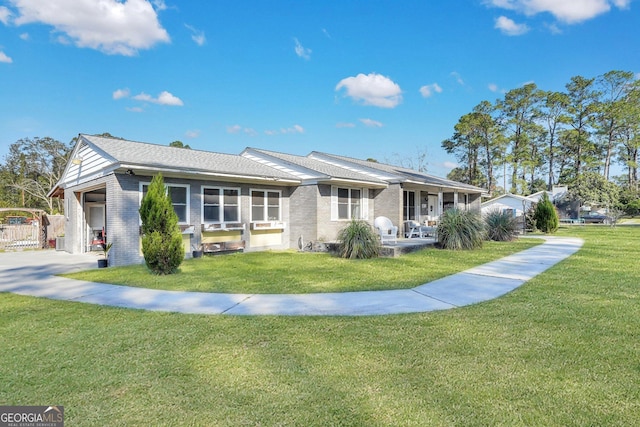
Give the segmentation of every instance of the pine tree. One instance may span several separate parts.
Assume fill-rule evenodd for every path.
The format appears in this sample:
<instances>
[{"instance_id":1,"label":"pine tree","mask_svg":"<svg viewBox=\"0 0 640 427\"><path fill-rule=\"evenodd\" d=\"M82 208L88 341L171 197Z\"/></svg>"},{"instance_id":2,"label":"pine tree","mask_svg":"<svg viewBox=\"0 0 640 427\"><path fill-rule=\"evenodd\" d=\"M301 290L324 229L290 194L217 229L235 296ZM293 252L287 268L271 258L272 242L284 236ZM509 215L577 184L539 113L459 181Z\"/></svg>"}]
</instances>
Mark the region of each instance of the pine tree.
<instances>
[{"instance_id":1,"label":"pine tree","mask_svg":"<svg viewBox=\"0 0 640 427\"><path fill-rule=\"evenodd\" d=\"M142 222L142 249L146 265L153 273L162 275L175 273L184 258L184 248L182 242L182 238L178 224L178 218L173 208L161 174L157 174L149 185L147 193L143 199L139 211Z\"/></svg>"},{"instance_id":2,"label":"pine tree","mask_svg":"<svg viewBox=\"0 0 640 427\"><path fill-rule=\"evenodd\" d=\"M536 228L545 233L554 233L558 228L559 219L555 207L549 198L547 193L543 193L543 195L535 209L534 216Z\"/></svg>"}]
</instances>

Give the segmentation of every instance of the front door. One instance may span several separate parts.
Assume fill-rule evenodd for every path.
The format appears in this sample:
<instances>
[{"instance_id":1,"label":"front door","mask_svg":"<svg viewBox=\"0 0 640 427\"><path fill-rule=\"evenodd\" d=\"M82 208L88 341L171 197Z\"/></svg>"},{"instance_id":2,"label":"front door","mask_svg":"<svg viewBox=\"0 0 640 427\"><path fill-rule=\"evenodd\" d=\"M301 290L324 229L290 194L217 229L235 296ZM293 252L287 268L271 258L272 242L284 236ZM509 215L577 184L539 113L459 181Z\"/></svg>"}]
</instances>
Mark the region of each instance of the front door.
<instances>
[{"instance_id":1,"label":"front door","mask_svg":"<svg viewBox=\"0 0 640 427\"><path fill-rule=\"evenodd\" d=\"M87 203L85 206L86 226L86 243L87 251L96 250L102 250L102 246L106 241L105 228L106 224L105 211L105 203Z\"/></svg>"},{"instance_id":2,"label":"front door","mask_svg":"<svg viewBox=\"0 0 640 427\"><path fill-rule=\"evenodd\" d=\"M428 221L437 221L439 216L438 195L434 195L430 194L427 198L427 211L428 209L427 218Z\"/></svg>"}]
</instances>

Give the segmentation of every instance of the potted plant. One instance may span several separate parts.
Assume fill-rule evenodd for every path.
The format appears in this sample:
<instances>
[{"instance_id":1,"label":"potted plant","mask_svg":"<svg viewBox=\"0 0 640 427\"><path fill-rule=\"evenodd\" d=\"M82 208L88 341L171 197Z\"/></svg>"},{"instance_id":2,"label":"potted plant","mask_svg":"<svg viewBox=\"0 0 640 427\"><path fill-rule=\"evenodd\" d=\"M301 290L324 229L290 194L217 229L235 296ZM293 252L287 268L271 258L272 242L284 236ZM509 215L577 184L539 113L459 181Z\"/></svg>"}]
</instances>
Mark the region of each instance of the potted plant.
<instances>
[{"instance_id":1,"label":"potted plant","mask_svg":"<svg viewBox=\"0 0 640 427\"><path fill-rule=\"evenodd\" d=\"M192 253L192 257L195 258L201 258L203 255L203 249L201 245L200 246L192 245L192 249L193 249Z\"/></svg>"},{"instance_id":2,"label":"potted plant","mask_svg":"<svg viewBox=\"0 0 640 427\"><path fill-rule=\"evenodd\" d=\"M108 265L108 255L110 250L111 250L113 244L111 241L110 243L104 244L102 245L104 258L98 260L98 268L106 268Z\"/></svg>"}]
</instances>

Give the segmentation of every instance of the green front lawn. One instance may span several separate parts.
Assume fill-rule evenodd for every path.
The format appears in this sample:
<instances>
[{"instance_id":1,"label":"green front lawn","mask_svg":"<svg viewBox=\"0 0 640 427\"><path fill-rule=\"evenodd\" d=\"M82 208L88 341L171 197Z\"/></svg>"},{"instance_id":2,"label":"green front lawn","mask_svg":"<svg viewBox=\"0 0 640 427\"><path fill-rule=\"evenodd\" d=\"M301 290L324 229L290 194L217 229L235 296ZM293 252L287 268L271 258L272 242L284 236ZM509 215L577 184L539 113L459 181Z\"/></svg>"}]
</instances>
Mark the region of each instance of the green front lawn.
<instances>
[{"instance_id":1,"label":"green front lawn","mask_svg":"<svg viewBox=\"0 0 640 427\"><path fill-rule=\"evenodd\" d=\"M68 426L114 425L201 426L446 426L640 426L640 336L640 266L640 228L587 227L560 230L587 240L580 252L501 298L467 307L431 313L365 317L246 317L189 315L136 311L0 293L0 403L27 405L64 405Z\"/></svg>"},{"instance_id":2,"label":"green front lawn","mask_svg":"<svg viewBox=\"0 0 640 427\"><path fill-rule=\"evenodd\" d=\"M178 274L163 276L151 275L144 265L92 270L66 275L66 277L82 280L167 290L236 293L296 293L353 291L410 288L528 248L541 243L541 239L521 239L510 243L485 242L483 250L454 252L435 249L427 249L395 258L381 258L369 260L345 260L325 253L271 252L258 252L211 256L183 261Z\"/></svg>"}]
</instances>

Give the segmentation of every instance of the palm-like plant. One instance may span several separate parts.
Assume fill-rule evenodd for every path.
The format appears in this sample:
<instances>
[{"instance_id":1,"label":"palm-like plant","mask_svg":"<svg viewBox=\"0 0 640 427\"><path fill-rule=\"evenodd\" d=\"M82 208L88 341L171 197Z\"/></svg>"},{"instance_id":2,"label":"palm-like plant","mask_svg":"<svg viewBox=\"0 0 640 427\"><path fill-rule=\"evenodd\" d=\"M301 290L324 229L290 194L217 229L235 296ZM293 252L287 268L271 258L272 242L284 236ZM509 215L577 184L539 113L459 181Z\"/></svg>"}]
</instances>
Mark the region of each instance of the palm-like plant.
<instances>
[{"instance_id":1,"label":"palm-like plant","mask_svg":"<svg viewBox=\"0 0 640 427\"><path fill-rule=\"evenodd\" d=\"M477 212L462 210L455 208L444 212L438 225L438 243L442 248L456 250L481 248L485 236L485 228L481 217Z\"/></svg>"},{"instance_id":2,"label":"palm-like plant","mask_svg":"<svg viewBox=\"0 0 640 427\"><path fill-rule=\"evenodd\" d=\"M338 239L340 243L339 248L339 254L342 258L359 259L365 259L377 257L379 255L381 246L378 236L367 222L363 221L353 220L350 224L341 230L338 235Z\"/></svg>"},{"instance_id":3,"label":"palm-like plant","mask_svg":"<svg viewBox=\"0 0 640 427\"><path fill-rule=\"evenodd\" d=\"M484 219L486 225L487 237L489 240L500 241L511 241L515 239L518 229L518 224L515 218L511 214L497 210L493 210L485 215Z\"/></svg>"}]
</instances>

